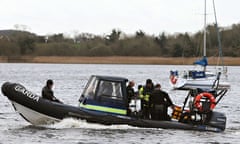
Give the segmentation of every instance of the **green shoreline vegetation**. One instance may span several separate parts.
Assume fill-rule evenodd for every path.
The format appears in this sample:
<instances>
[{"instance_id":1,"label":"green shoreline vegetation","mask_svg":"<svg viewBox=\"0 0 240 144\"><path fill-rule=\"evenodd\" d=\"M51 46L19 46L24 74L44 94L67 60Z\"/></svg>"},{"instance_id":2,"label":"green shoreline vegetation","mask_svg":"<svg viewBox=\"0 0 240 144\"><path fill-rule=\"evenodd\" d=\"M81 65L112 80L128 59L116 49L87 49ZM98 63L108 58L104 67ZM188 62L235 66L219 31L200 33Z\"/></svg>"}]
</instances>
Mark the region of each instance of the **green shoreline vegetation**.
<instances>
[{"instance_id":1,"label":"green shoreline vegetation","mask_svg":"<svg viewBox=\"0 0 240 144\"><path fill-rule=\"evenodd\" d=\"M163 32L156 36L147 34L141 30L137 31L134 35L127 35L120 30L114 29L108 35L102 36L86 33L77 34L72 38L65 37L63 33L55 34L47 36L40 36L30 32L13 30L0 30L0 62L14 62L47 63L107 63L140 64L192 64L196 57L202 56L203 38L203 32L199 31L193 34L187 33L167 34ZM240 39L240 24L234 24L230 27L225 27L221 28L222 48L224 58L226 65L240 65ZM218 55L219 55L218 48L217 33L214 25L208 25L207 30L207 54L210 64L216 64Z\"/></svg>"}]
</instances>

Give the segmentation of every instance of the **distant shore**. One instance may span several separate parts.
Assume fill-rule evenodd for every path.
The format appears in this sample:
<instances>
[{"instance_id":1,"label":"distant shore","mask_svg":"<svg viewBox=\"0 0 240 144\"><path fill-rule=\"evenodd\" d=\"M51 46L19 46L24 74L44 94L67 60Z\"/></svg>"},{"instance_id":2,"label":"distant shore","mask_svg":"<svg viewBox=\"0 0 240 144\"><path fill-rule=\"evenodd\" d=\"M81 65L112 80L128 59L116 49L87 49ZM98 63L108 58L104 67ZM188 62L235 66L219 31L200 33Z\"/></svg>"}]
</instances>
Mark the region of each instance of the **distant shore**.
<instances>
[{"instance_id":1,"label":"distant shore","mask_svg":"<svg viewBox=\"0 0 240 144\"><path fill-rule=\"evenodd\" d=\"M148 64L169 65L191 65L197 58L194 57L190 58L172 57L128 57L120 56L100 57L72 57L52 56L12 56L10 57L0 56L0 62L3 63L51 63L72 64ZM240 66L240 57L224 57L224 61L225 65L234 66ZM216 57L209 57L208 59L209 65L216 65L218 58Z\"/></svg>"}]
</instances>

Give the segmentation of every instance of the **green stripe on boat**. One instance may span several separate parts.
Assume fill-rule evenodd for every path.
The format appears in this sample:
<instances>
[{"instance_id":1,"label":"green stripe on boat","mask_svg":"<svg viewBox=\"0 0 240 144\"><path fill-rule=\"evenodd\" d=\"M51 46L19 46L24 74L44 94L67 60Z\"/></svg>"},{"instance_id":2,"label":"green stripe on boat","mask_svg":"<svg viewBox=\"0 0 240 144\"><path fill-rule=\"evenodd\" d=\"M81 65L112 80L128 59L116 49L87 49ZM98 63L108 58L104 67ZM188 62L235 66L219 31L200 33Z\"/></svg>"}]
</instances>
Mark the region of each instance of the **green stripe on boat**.
<instances>
[{"instance_id":1,"label":"green stripe on boat","mask_svg":"<svg viewBox=\"0 0 240 144\"><path fill-rule=\"evenodd\" d=\"M80 103L80 107L86 108L87 109L100 111L112 113L126 115L127 111L122 109L113 108L109 107L100 106L85 104L87 105L81 104Z\"/></svg>"}]
</instances>

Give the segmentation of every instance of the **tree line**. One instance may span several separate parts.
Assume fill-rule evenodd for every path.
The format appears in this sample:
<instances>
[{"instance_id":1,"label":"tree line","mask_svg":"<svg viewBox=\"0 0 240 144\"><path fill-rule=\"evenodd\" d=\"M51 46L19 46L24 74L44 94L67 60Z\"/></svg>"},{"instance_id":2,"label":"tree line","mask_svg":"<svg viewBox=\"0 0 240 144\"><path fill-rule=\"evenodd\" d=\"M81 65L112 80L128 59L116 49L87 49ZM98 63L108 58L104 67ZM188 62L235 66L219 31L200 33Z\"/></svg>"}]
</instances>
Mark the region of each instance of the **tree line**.
<instances>
[{"instance_id":1,"label":"tree line","mask_svg":"<svg viewBox=\"0 0 240 144\"><path fill-rule=\"evenodd\" d=\"M63 33L50 35L48 37L44 36L40 36L26 31L6 30L0 31L0 56L22 56L26 55L35 56L147 56L170 57L194 57L202 55L203 41L203 31L199 31L193 34L188 33L166 34L164 31L157 36L146 34L143 30L136 31L134 35L127 35L119 29L113 29L108 35L102 36L86 33L82 33L70 38L65 37ZM219 28L220 32L223 56L227 56L236 57L240 56L240 24L235 24L227 28ZM207 56L218 56L219 52L218 47L217 31L216 30L215 25L208 25L207 30Z\"/></svg>"}]
</instances>

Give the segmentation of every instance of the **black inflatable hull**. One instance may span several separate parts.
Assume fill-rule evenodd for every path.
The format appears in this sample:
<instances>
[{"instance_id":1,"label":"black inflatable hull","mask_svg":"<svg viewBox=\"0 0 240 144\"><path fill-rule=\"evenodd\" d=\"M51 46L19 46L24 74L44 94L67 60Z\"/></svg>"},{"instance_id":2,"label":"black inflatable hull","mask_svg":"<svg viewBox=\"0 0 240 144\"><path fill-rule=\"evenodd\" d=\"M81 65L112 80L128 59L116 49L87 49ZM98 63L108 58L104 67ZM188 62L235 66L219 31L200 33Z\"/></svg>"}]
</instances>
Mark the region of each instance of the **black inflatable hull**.
<instances>
[{"instance_id":1,"label":"black inflatable hull","mask_svg":"<svg viewBox=\"0 0 240 144\"><path fill-rule=\"evenodd\" d=\"M10 83L7 82L2 85L2 92L12 103L15 109L23 118L29 122L34 125L40 125L47 124L55 122L60 121L65 118L71 118L69 117L85 120L89 122L98 123L107 125L120 124L125 124L138 127L151 128L175 129L191 130L208 131L220 132L224 130L226 126L222 127L217 127L209 125L197 125L181 123L176 121L160 121L141 119L127 116L117 115L89 110L82 108L68 105L50 101L41 98L41 97L34 94L21 85L20 84Z\"/></svg>"}]
</instances>

